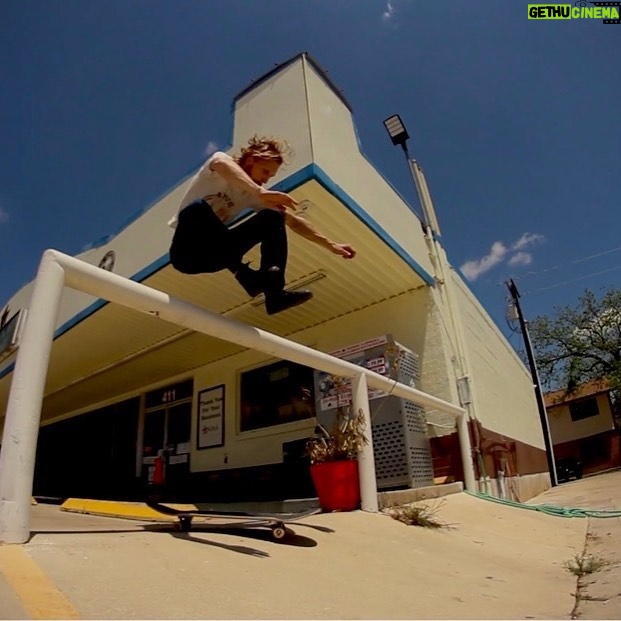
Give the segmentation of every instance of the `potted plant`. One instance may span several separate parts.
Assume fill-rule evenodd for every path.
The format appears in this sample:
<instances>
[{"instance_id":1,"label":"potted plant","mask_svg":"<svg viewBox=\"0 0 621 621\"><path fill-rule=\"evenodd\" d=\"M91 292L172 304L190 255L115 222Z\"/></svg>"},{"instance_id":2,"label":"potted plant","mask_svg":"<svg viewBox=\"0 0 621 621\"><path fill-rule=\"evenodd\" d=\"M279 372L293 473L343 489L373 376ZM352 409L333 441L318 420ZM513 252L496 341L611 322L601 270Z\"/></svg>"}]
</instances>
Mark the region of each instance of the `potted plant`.
<instances>
[{"instance_id":1,"label":"potted plant","mask_svg":"<svg viewBox=\"0 0 621 621\"><path fill-rule=\"evenodd\" d=\"M365 433L365 422L362 410L353 413L351 407L338 407L332 430L328 431L321 425L317 425L314 436L307 444L307 451L310 458L310 472L322 509L326 511L351 511L357 509L360 503L360 494L357 456L363 446L368 443Z\"/></svg>"}]
</instances>

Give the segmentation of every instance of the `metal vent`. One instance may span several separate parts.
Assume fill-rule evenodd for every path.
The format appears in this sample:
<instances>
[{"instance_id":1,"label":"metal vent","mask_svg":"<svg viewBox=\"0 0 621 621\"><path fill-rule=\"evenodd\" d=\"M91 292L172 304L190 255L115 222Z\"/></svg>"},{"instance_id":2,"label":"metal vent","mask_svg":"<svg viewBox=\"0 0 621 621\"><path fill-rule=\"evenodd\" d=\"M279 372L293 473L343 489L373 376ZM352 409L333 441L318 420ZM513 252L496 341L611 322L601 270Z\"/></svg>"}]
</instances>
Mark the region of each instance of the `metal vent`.
<instances>
[{"instance_id":1,"label":"metal vent","mask_svg":"<svg viewBox=\"0 0 621 621\"><path fill-rule=\"evenodd\" d=\"M426 434L427 430L426 418L425 416L424 409L420 406L408 401L405 401L403 407L405 414L405 420L407 429L409 432Z\"/></svg>"},{"instance_id":2,"label":"metal vent","mask_svg":"<svg viewBox=\"0 0 621 621\"><path fill-rule=\"evenodd\" d=\"M420 377L420 370L418 356L406 349L401 349L398 364L398 381L407 384L419 381Z\"/></svg>"},{"instance_id":3,"label":"metal vent","mask_svg":"<svg viewBox=\"0 0 621 621\"><path fill-rule=\"evenodd\" d=\"M376 477L378 481L399 483L407 480L408 473L407 464L407 449L401 423L397 420L373 426L373 443L376 468Z\"/></svg>"},{"instance_id":4,"label":"metal vent","mask_svg":"<svg viewBox=\"0 0 621 621\"><path fill-rule=\"evenodd\" d=\"M426 485L433 484L434 475L430 450L428 447L418 447L410 446L411 473L411 479L414 484Z\"/></svg>"}]
</instances>

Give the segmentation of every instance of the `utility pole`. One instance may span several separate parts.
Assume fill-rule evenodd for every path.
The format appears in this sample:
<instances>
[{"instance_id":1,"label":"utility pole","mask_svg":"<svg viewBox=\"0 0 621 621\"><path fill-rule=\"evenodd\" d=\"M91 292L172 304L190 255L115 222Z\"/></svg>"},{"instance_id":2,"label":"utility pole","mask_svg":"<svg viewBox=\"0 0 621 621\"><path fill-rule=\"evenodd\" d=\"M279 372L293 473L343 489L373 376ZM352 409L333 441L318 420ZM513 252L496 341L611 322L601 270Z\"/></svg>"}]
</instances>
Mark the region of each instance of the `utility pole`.
<instances>
[{"instance_id":1,"label":"utility pole","mask_svg":"<svg viewBox=\"0 0 621 621\"><path fill-rule=\"evenodd\" d=\"M546 451L548 465L551 481L553 487L558 485L555 464L553 448L546 409L543 399L536 363L532 349L527 323L524 318L519 301L520 295L513 280L511 279L506 284L508 288L516 310L523 338L532 378L541 424Z\"/></svg>"}]
</instances>

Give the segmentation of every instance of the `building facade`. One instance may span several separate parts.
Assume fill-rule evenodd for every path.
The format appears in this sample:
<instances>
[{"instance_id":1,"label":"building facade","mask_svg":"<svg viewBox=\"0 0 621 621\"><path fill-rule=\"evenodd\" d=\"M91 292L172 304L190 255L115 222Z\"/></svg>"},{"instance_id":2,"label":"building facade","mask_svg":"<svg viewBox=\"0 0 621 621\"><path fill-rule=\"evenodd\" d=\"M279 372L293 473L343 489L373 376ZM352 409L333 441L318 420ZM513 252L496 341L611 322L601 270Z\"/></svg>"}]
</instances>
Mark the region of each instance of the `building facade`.
<instances>
[{"instance_id":1,"label":"building facade","mask_svg":"<svg viewBox=\"0 0 621 621\"><path fill-rule=\"evenodd\" d=\"M614 422L609 383L604 380L594 380L579 386L569 394L564 389L549 393L544 397L554 449L555 459L560 460L568 459L581 462L583 466L585 474L592 473L621 466L620 436Z\"/></svg>"},{"instance_id":2,"label":"building facade","mask_svg":"<svg viewBox=\"0 0 621 621\"><path fill-rule=\"evenodd\" d=\"M283 136L296 151L291 163L280 171L273 187L293 194L307 218L334 240L352 243L359 251L354 261L346 261L291 233L286 286L312 288L316 297L305 305L275 316L266 316L260 298L249 299L228 272L195 276L181 275L169 265L168 250L173 231L166 224L177 209L189 181L185 179L116 234L100 240L77 258L217 313L328 353L377 340L394 344L416 355L420 368L416 388L468 408L475 473L482 490L497 494L496 477L512 477L515 496L529 497L550 487L542 432L529 372L449 261L439 242L426 235L416 214L365 157L360 148L350 104L313 58L303 53L276 67L234 98L232 154L254 134ZM169 450L168 484L179 493L240 497L312 493L303 446L315 427L318 400L315 370L279 360L68 289L63 296L46 385L34 492L41 495L118 497L139 495L153 472L153 460L161 449ZM434 482L464 480L457 436L452 417L427 409L424 424L431 449ZM26 320L32 282L9 299L3 341L19 340L17 325ZM0 426L3 422L18 342L0 353ZM256 266L256 249L247 256Z\"/></svg>"}]
</instances>

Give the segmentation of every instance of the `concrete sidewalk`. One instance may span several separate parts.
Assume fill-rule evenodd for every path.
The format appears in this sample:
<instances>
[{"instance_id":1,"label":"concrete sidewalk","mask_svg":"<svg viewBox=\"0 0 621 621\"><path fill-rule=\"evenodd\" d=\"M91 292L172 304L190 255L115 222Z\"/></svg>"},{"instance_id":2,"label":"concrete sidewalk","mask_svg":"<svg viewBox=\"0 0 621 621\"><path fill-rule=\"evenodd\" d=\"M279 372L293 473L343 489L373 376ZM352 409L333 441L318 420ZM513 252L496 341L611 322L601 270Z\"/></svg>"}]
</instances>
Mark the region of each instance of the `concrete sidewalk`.
<instances>
[{"instance_id":1,"label":"concrete sidewalk","mask_svg":"<svg viewBox=\"0 0 621 621\"><path fill-rule=\"evenodd\" d=\"M292 526L298 536L288 544L273 543L268 532L176 532L170 523L160 524L62 512L55 506L41 504L33 508L33 538L24 546L0 546L0 613L0 618L172 619L567 619L575 609L576 579L562 565L583 551L589 520L557 517L502 505L461 493L428 502L438 507L438 517L452 528L433 530L403 525L388 516L360 512L314 515ZM545 502L569 506L562 498L590 497L590 489L606 489L600 493L621 508L621 472L560 486L532 502ZM16 580L1 558L7 548L15 548L42 571L51 584ZM615 602L596 618L621 618ZM612 531L607 543L621 549L621 539Z\"/></svg>"},{"instance_id":2,"label":"concrete sidewalk","mask_svg":"<svg viewBox=\"0 0 621 621\"><path fill-rule=\"evenodd\" d=\"M587 521L587 532L581 554L586 558L591 558L606 563L601 569L592 574L584 576L577 581L577 593L573 616L582 619L621 619L621 517L609 518L590 517ZM617 470L565 484L549 490L535 499L536 502L579 508L608 511L621 515L621 471Z\"/></svg>"}]
</instances>

